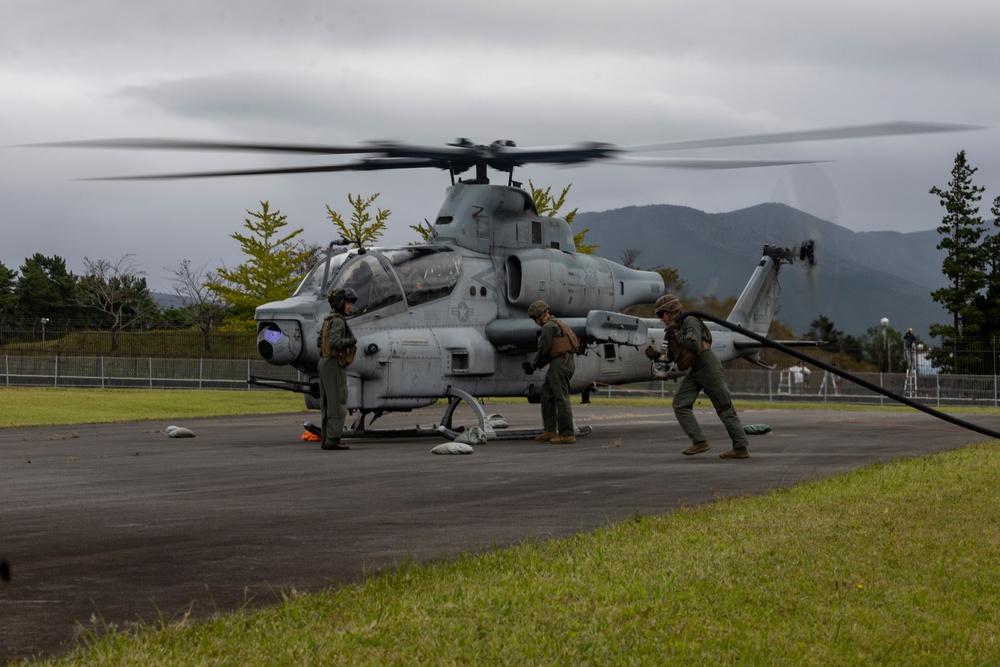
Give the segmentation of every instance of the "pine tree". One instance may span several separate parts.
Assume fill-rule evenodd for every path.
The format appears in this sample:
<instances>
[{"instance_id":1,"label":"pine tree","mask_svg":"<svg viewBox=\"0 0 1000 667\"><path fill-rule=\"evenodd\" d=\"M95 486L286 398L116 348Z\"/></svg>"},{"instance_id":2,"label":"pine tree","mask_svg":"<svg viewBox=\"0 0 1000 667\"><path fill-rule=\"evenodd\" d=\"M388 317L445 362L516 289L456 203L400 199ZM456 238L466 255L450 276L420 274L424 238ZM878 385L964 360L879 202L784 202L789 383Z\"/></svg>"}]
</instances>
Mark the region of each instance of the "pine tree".
<instances>
[{"instance_id":1,"label":"pine tree","mask_svg":"<svg viewBox=\"0 0 1000 667\"><path fill-rule=\"evenodd\" d=\"M31 322L44 317L52 322L53 326L57 323L64 325L79 318L80 309L77 303L78 286L78 278L67 270L65 260L58 256L47 257L36 252L32 257L26 259L20 270L20 275L14 290L17 318Z\"/></svg>"},{"instance_id":2,"label":"pine tree","mask_svg":"<svg viewBox=\"0 0 1000 667\"><path fill-rule=\"evenodd\" d=\"M1000 197L996 197L991 208L991 212L994 217L993 224L995 232L984 240L983 245L986 262L986 276L987 284L985 290L980 296L978 307L981 313L982 323L980 327L980 335L984 338L989 338L991 343L990 348L995 347L995 341L1000 333L1000 230L1000 213Z\"/></svg>"},{"instance_id":3,"label":"pine tree","mask_svg":"<svg viewBox=\"0 0 1000 667\"><path fill-rule=\"evenodd\" d=\"M17 271L10 269L0 262L0 325L7 319L14 318L17 302L15 294L15 289L17 281Z\"/></svg>"},{"instance_id":4,"label":"pine tree","mask_svg":"<svg viewBox=\"0 0 1000 667\"><path fill-rule=\"evenodd\" d=\"M385 232L387 218L392 214L390 209L377 209L374 221L368 210L378 197L380 192L364 199L361 195L355 196L349 193L347 198L353 209L350 223L345 222L341 215L328 205L326 206L328 216L340 232L342 236L359 248L362 248L373 243Z\"/></svg>"},{"instance_id":5,"label":"pine tree","mask_svg":"<svg viewBox=\"0 0 1000 667\"><path fill-rule=\"evenodd\" d=\"M986 268L987 262L981 241L986 230L976 202L980 201L985 188L973 185L972 178L977 169L968 165L964 149L956 156L948 191L935 186L929 192L940 197L940 205L948 211L937 231L943 236L936 248L948 251L942 263L942 270L950 284L931 293L932 299L943 305L952 316L952 325L933 324L930 329L931 336L941 337L943 347L951 346L951 364L955 363L960 338L979 334L983 322L982 314L977 307L977 301L987 282ZM949 364L945 358L936 361Z\"/></svg>"},{"instance_id":6,"label":"pine tree","mask_svg":"<svg viewBox=\"0 0 1000 667\"><path fill-rule=\"evenodd\" d=\"M256 307L265 303L286 299L292 294L299 279L295 274L302 258L290 242L304 230L298 229L282 236L282 229L287 225L286 217L277 210L270 212L268 201L261 201L261 212L246 211L251 217L245 218L244 225L251 235L235 233L230 236L239 242L248 260L233 269L221 268L217 270L218 281L210 281L205 284L232 308L230 320L247 321L252 319Z\"/></svg>"},{"instance_id":7,"label":"pine tree","mask_svg":"<svg viewBox=\"0 0 1000 667\"><path fill-rule=\"evenodd\" d=\"M818 318L813 320L810 324L810 329L805 335L805 339L820 341L824 341L828 347L836 347L840 345L844 336L843 332L837 329L832 320L825 315L821 314Z\"/></svg>"}]
</instances>

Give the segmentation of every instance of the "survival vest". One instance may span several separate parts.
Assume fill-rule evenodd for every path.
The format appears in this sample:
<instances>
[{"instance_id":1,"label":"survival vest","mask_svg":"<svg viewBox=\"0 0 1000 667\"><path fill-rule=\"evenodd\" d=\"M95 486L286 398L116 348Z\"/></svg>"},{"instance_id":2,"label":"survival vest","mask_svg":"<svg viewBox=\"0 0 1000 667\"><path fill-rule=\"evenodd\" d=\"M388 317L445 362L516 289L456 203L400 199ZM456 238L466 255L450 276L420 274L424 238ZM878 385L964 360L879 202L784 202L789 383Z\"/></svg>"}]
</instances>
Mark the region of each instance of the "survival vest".
<instances>
[{"instance_id":1,"label":"survival vest","mask_svg":"<svg viewBox=\"0 0 1000 667\"><path fill-rule=\"evenodd\" d=\"M554 319L555 323L561 328L561 335L554 336L549 352L549 356L553 358L567 353L574 353L578 350L580 343L579 339L569 326L559 319Z\"/></svg>"},{"instance_id":2,"label":"survival vest","mask_svg":"<svg viewBox=\"0 0 1000 667\"><path fill-rule=\"evenodd\" d=\"M330 327L334 319L337 318L344 320L345 332L346 335L352 335L350 328L347 324L346 320L340 313L332 313L327 315L322 326L319 344L320 355L323 357L333 357L337 359L340 366L345 367L352 363L356 355L357 346L353 345L346 348L332 348L330 342Z\"/></svg>"},{"instance_id":3,"label":"survival vest","mask_svg":"<svg viewBox=\"0 0 1000 667\"><path fill-rule=\"evenodd\" d=\"M703 331L701 343L697 350L690 350L681 345L677 338L671 336L668 343L668 347L669 359L677 364L677 369L681 371L688 370L702 353L710 349L712 345L712 338L711 331L702 323L702 331Z\"/></svg>"}]
</instances>

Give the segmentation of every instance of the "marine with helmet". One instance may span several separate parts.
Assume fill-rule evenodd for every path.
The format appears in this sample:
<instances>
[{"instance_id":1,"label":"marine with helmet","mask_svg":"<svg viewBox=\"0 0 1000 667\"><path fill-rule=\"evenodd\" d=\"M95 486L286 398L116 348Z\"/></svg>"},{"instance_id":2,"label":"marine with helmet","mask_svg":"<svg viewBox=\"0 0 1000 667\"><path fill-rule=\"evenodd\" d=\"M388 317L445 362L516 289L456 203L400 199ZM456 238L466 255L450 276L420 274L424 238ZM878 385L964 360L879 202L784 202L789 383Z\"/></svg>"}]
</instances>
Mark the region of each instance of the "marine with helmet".
<instances>
[{"instance_id":1,"label":"marine with helmet","mask_svg":"<svg viewBox=\"0 0 1000 667\"><path fill-rule=\"evenodd\" d=\"M579 346L579 338L563 321L552 318L548 303L538 300L529 306L528 317L541 326L535 359L521 364L524 371L529 374L540 368L548 367L541 391L541 408L543 424L543 433L534 439L538 442L549 442L553 444L570 444L576 442L573 418L570 402L570 382L575 370L575 355Z\"/></svg>"},{"instance_id":2,"label":"marine with helmet","mask_svg":"<svg viewBox=\"0 0 1000 667\"><path fill-rule=\"evenodd\" d=\"M347 411L346 407L348 394L346 367L355 359L357 341L346 320L359 296L351 287L332 289L328 295L328 301L332 312L325 318L317 341L320 353L319 370L320 403L322 414L321 448L325 450L346 450L350 447L342 442L341 438Z\"/></svg>"},{"instance_id":3,"label":"marine with helmet","mask_svg":"<svg viewBox=\"0 0 1000 667\"><path fill-rule=\"evenodd\" d=\"M647 347L646 354L651 359L676 364L678 370L687 371L674 397L672 405L676 417L681 427L693 443L682 452L688 456L710 450L710 446L693 412L693 406L702 390L708 396L732 441L732 450L720 453L720 458L735 459L749 458L748 444L744 429L732 403L720 360L711 349L712 341L711 332L699 318L691 315L681 318L682 305L677 295L665 294L658 299L654 306L655 315L665 324L666 359L651 346Z\"/></svg>"}]
</instances>

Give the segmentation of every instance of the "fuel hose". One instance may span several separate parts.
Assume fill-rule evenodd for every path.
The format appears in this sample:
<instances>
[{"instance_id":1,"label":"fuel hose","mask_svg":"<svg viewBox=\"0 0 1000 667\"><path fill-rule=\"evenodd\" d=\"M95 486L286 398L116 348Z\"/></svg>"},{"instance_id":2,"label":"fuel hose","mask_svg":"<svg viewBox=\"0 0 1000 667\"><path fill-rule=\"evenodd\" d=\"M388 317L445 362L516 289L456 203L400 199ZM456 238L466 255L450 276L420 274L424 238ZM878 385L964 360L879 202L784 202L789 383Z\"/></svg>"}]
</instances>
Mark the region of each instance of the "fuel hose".
<instances>
[{"instance_id":1,"label":"fuel hose","mask_svg":"<svg viewBox=\"0 0 1000 667\"><path fill-rule=\"evenodd\" d=\"M1000 440L1000 432L966 421L940 411L867 381L848 372L837 368L794 349L720 318L698 311L686 311L678 316L677 322L687 316L693 316L709 321L746 336L766 346L777 350L803 361L808 362L820 368L884 396L935 417L962 427Z\"/></svg>"}]
</instances>

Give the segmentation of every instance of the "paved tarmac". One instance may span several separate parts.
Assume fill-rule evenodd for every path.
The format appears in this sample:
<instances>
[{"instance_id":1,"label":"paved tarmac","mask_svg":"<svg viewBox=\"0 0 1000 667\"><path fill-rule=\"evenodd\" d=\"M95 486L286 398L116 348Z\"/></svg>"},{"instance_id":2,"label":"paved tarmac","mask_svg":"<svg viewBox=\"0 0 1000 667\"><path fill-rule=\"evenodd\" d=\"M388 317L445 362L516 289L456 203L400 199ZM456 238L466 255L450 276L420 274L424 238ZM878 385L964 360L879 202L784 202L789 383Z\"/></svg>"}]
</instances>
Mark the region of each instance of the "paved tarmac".
<instances>
[{"instance_id":1,"label":"paved tarmac","mask_svg":"<svg viewBox=\"0 0 1000 667\"><path fill-rule=\"evenodd\" d=\"M325 452L300 440L302 422L317 413L183 421L198 437L172 440L161 433L167 422L0 430L0 556L10 562L11 581L0 583L0 663L37 654L55 655L75 645L78 625L93 627L92 617L116 625L210 615L243 606L268 606L282 589L311 590L360 579L403 558L430 559L576 533L638 514L659 514L723 497L762 492L895 458L934 453L990 438L918 412L742 411L743 424L770 424L772 434L750 437L752 457L729 462L716 455L728 446L722 426L711 411L697 411L714 450L690 458L679 453L687 444L671 413L661 408L573 405L577 422L595 429L573 445L556 446L528 441L499 441L477 446L472 456L438 456L428 453L440 438L352 442L350 451ZM486 410L503 414L514 428L536 428L540 421L537 405L486 405ZM442 407L381 418L375 426L409 427L438 421ZM969 421L1000 430L1000 415L974 416ZM472 418L460 409L455 419Z\"/></svg>"}]
</instances>

